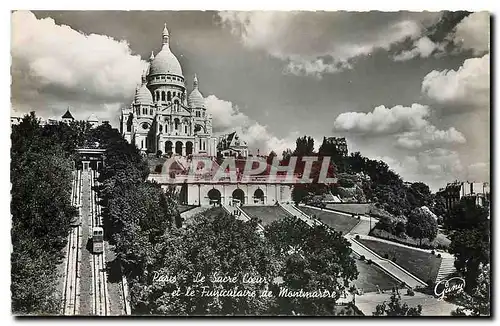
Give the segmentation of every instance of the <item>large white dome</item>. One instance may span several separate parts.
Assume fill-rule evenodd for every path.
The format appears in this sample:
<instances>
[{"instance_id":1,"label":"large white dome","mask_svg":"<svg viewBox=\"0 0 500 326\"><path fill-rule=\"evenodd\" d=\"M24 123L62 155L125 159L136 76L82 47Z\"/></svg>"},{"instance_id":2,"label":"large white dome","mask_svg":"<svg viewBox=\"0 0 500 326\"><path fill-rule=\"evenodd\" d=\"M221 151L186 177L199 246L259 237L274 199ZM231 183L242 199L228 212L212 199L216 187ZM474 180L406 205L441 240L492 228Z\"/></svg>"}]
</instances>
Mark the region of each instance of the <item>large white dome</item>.
<instances>
[{"instance_id":1,"label":"large white dome","mask_svg":"<svg viewBox=\"0 0 500 326\"><path fill-rule=\"evenodd\" d=\"M168 44L164 44L161 50L152 61L149 71L149 75L166 74L171 74L181 76L183 76L181 65L176 57L171 51Z\"/></svg>"}]
</instances>

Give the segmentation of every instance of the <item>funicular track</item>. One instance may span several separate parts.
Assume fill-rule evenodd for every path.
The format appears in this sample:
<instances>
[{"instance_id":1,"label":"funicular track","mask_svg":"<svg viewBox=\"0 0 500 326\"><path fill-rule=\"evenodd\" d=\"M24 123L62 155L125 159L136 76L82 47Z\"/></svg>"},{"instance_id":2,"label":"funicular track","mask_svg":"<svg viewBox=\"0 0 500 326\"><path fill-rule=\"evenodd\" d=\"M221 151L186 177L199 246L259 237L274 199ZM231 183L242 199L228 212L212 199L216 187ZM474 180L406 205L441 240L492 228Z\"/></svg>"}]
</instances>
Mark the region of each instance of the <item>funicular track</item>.
<instances>
[{"instance_id":1,"label":"funicular track","mask_svg":"<svg viewBox=\"0 0 500 326\"><path fill-rule=\"evenodd\" d=\"M81 222L81 202L82 176L81 171L77 170L72 173L73 179L72 179L71 202L72 205L78 208L78 215L75 220L71 222L71 229L68 238L66 249L65 272L65 276L61 314L66 315L76 315L79 313L80 293L80 274L81 252L81 239L82 235Z\"/></svg>"},{"instance_id":2,"label":"funicular track","mask_svg":"<svg viewBox=\"0 0 500 326\"><path fill-rule=\"evenodd\" d=\"M105 251L103 247L103 252L100 254L93 253L91 256L92 272L92 292L93 296L92 305L92 309L93 315L106 316L110 314L107 284L107 280L105 256ZM90 211L89 222L90 234L92 234L92 230L97 226L102 226L101 214L100 207L97 203L97 195L94 189L96 184L97 174L95 171L91 170L89 173L90 191L89 195L90 201Z\"/></svg>"}]
</instances>

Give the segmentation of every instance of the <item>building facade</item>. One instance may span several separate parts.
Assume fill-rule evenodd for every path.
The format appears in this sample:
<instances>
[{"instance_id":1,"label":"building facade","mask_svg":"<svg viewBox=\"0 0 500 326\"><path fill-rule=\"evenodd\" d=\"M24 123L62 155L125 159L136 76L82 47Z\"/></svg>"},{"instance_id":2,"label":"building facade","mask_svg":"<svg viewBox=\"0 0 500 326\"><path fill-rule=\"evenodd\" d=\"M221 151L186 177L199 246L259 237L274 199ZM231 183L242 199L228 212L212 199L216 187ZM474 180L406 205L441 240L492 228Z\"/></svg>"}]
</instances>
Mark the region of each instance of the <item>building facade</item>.
<instances>
[{"instance_id":1,"label":"building facade","mask_svg":"<svg viewBox=\"0 0 500 326\"><path fill-rule=\"evenodd\" d=\"M128 108L121 109L120 126L121 132L126 140L134 144L140 149L146 152L159 153L172 153L183 156L194 154L198 155L217 156L217 138L212 136L212 115L206 110L204 97L200 91L198 77L194 75L193 88L188 95L182 68L178 60L170 48L170 34L165 24L162 36L162 47L156 56L152 53L147 67L143 73L141 85L136 89L134 100Z\"/></svg>"},{"instance_id":2,"label":"building facade","mask_svg":"<svg viewBox=\"0 0 500 326\"><path fill-rule=\"evenodd\" d=\"M219 139L218 145L217 147L218 153L224 157L233 157L244 158L248 157L248 145L244 140L240 139L236 132L229 133L231 134L222 135Z\"/></svg>"},{"instance_id":3,"label":"building facade","mask_svg":"<svg viewBox=\"0 0 500 326\"><path fill-rule=\"evenodd\" d=\"M448 183L446 187L441 189L437 192L437 196L443 198L446 210L449 210L457 204L459 203L462 198L473 198L478 206L485 206L489 205L490 199L490 188L489 183L478 182L460 181L456 181L452 183Z\"/></svg>"}]
</instances>

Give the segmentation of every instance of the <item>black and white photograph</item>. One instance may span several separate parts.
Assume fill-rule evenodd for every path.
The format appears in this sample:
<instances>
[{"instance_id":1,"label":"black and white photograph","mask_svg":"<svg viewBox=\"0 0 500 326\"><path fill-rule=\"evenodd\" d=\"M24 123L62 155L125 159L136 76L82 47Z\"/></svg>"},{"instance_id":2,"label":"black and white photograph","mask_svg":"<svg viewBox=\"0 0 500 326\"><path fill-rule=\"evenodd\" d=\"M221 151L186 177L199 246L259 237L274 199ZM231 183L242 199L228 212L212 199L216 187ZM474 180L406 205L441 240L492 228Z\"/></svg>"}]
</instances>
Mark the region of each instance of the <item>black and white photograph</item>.
<instances>
[{"instance_id":1,"label":"black and white photograph","mask_svg":"<svg viewBox=\"0 0 500 326\"><path fill-rule=\"evenodd\" d=\"M116 3L115 10L10 10L10 140L10 160L10 205L10 257L10 308L12 316L47 317L235 317L343 317L360 319L402 317L487 317L492 317L491 149L492 139L491 45L493 12L465 10L397 11L157 10L123 10Z\"/></svg>"}]
</instances>

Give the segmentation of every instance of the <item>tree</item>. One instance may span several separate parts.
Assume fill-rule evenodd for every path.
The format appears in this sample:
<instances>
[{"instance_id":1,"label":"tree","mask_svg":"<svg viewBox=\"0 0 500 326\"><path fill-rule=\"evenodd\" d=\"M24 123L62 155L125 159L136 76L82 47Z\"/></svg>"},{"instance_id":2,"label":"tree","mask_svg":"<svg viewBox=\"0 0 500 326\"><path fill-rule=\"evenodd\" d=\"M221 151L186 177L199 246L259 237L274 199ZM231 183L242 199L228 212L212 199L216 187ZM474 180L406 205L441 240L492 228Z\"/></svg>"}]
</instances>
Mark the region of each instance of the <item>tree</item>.
<instances>
[{"instance_id":1,"label":"tree","mask_svg":"<svg viewBox=\"0 0 500 326\"><path fill-rule=\"evenodd\" d=\"M216 208L204 214L196 216L186 229L171 229L151 253L154 270L163 274L176 275L176 284L154 281L154 273L148 273L146 277L134 280L131 289L132 303L135 313L183 315L258 315L267 313L272 306L274 299L257 296L212 296L202 295L204 290L230 290L236 287L240 290L259 291L263 289L263 284L253 284L241 282L243 275L248 274L265 279L270 282L276 277L280 268L278 259L275 252L266 239L256 233L256 221L242 222ZM214 273L224 276L238 277L238 282L216 283L213 277ZM189 287L195 292L195 296L184 296L172 297L168 295L178 287L184 294ZM194 283L193 279L199 272L207 278L201 283Z\"/></svg>"},{"instance_id":2,"label":"tree","mask_svg":"<svg viewBox=\"0 0 500 326\"><path fill-rule=\"evenodd\" d=\"M445 226L451 231L449 251L455 255L455 268L465 276L466 286L466 292L471 293L476 285L479 272L479 266L482 264L488 264L490 260L490 222L488 218L489 214L488 208L477 206L473 199L463 198L458 205L455 206L445 218Z\"/></svg>"},{"instance_id":3,"label":"tree","mask_svg":"<svg viewBox=\"0 0 500 326\"><path fill-rule=\"evenodd\" d=\"M283 286L291 290L313 291L323 289L335 292L335 298L278 298L276 313L285 314L292 310L298 315L331 315L335 313L335 302L346 289L351 281L357 278L358 272L351 254L350 244L342 237L341 233L329 229L323 226L310 227L298 218L288 217L274 222L267 226L265 233L271 244L276 250L280 252L284 260L283 267L281 273L284 281Z\"/></svg>"},{"instance_id":4,"label":"tree","mask_svg":"<svg viewBox=\"0 0 500 326\"><path fill-rule=\"evenodd\" d=\"M305 136L297 138L296 143L296 148L293 153L294 156L302 157L303 156L309 156L313 155L314 151L314 140L312 137L308 136Z\"/></svg>"},{"instance_id":5,"label":"tree","mask_svg":"<svg viewBox=\"0 0 500 326\"><path fill-rule=\"evenodd\" d=\"M282 161L288 162L293 153L291 149L288 148L282 152Z\"/></svg>"},{"instance_id":6,"label":"tree","mask_svg":"<svg viewBox=\"0 0 500 326\"><path fill-rule=\"evenodd\" d=\"M274 161L274 160L277 155L274 151L271 151L267 157L266 162L268 163L266 164L272 165Z\"/></svg>"},{"instance_id":7,"label":"tree","mask_svg":"<svg viewBox=\"0 0 500 326\"><path fill-rule=\"evenodd\" d=\"M323 141L318 151L318 155L321 156L326 157L330 157L334 163L338 168L340 172L345 172L345 162L344 158L342 154L338 149L335 143L329 142L327 140L324 136Z\"/></svg>"},{"instance_id":8,"label":"tree","mask_svg":"<svg viewBox=\"0 0 500 326\"><path fill-rule=\"evenodd\" d=\"M408 217L408 221L406 226L407 234L412 237L420 239L420 247L422 244L422 239L427 238L431 241L433 241L437 235L437 229L438 227L437 222L431 214L425 210L421 208L417 208L412 211Z\"/></svg>"},{"instance_id":9,"label":"tree","mask_svg":"<svg viewBox=\"0 0 500 326\"><path fill-rule=\"evenodd\" d=\"M61 129L40 126L38 119L33 112L24 117L20 124L12 127L11 164L10 168L12 188L11 193L12 234L11 277L12 309L14 313L31 314L50 314L58 312L58 304L55 297L57 276L56 266L62 259L62 249L65 245L71 221L77 213L76 209L72 206L70 197L72 184L70 149L73 145L69 143L60 143L59 138Z\"/></svg>"},{"instance_id":10,"label":"tree","mask_svg":"<svg viewBox=\"0 0 500 326\"><path fill-rule=\"evenodd\" d=\"M376 310L373 312L373 316L420 316L422 312L422 308L421 304L416 307L409 307L407 303L401 304L401 295L394 293L391 297L389 303L384 302L376 306Z\"/></svg>"},{"instance_id":11,"label":"tree","mask_svg":"<svg viewBox=\"0 0 500 326\"><path fill-rule=\"evenodd\" d=\"M467 292L462 292L457 304L462 306L456 310L455 315L489 316L491 313L491 309L490 307L491 303L490 294L491 290L490 275L490 264L486 264L480 267L480 273L477 280L477 285L474 289L471 294L465 293Z\"/></svg>"}]
</instances>

